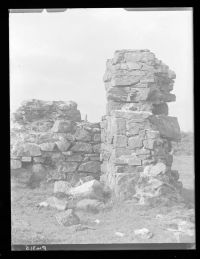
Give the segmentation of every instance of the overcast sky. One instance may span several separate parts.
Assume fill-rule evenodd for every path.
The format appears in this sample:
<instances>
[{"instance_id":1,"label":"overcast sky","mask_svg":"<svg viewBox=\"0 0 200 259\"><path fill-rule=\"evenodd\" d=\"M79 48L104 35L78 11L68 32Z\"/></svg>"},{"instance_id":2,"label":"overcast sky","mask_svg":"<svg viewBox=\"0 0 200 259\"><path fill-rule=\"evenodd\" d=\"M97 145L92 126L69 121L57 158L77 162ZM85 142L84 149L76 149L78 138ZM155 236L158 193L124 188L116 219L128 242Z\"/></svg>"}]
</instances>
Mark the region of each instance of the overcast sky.
<instances>
[{"instance_id":1,"label":"overcast sky","mask_svg":"<svg viewBox=\"0 0 200 259\"><path fill-rule=\"evenodd\" d=\"M105 71L106 60L113 57L114 51L120 49L149 49L175 72L177 76L172 93L176 94L177 102L169 104L169 115L177 117L182 131L193 131L193 65L192 18L192 11L139 11L129 12L121 9L69 9L65 12L57 13L48 13L44 11L40 13L10 13L10 104L11 112L15 110L24 99L60 100L71 100L76 101L81 112L83 120L86 113L89 121L96 122L101 120L101 116L105 114L106 102L106 93L103 81L103 75Z\"/></svg>"}]
</instances>

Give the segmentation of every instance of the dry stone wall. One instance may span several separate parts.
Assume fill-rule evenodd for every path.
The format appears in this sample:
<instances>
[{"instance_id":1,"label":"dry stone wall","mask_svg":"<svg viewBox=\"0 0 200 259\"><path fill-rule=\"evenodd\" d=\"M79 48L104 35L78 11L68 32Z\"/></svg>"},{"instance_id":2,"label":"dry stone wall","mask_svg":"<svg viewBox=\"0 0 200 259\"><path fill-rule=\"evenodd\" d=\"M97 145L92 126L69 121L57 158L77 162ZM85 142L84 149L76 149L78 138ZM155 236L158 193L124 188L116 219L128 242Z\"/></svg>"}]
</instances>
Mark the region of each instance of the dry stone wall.
<instances>
[{"instance_id":1,"label":"dry stone wall","mask_svg":"<svg viewBox=\"0 0 200 259\"><path fill-rule=\"evenodd\" d=\"M70 101L71 102L56 101L50 102L33 99L23 102L19 109L12 115L11 140L11 170L23 168L29 169L30 175L44 179L55 180L65 180L76 183L81 178L92 176L98 180L100 176L100 123L91 123L86 121L82 121L80 112L77 108L77 103Z\"/></svg>"},{"instance_id":2,"label":"dry stone wall","mask_svg":"<svg viewBox=\"0 0 200 259\"><path fill-rule=\"evenodd\" d=\"M180 141L180 128L176 117L168 116L168 102L176 101L175 95L171 93L176 75L161 61L157 59L153 53L148 50L120 50L115 52L114 57L106 62L106 71L103 79L105 83L107 102L107 106L106 115L102 117L101 128L101 136L102 144L101 148L102 172L101 180L105 182L113 191L119 199L135 198L140 203L146 203L160 199L177 201L180 197L180 192L183 184L178 180L179 176L178 172L171 169L173 158L171 154L171 141Z\"/></svg>"}]
</instances>

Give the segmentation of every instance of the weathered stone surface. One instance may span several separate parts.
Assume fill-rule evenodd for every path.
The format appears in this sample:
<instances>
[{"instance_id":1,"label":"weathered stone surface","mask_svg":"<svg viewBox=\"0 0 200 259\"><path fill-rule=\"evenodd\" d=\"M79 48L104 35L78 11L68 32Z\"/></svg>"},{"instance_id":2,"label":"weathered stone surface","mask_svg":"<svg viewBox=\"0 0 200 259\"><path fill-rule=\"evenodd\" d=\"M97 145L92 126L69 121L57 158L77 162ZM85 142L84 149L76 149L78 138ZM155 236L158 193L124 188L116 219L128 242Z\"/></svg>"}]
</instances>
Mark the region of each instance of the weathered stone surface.
<instances>
[{"instance_id":1,"label":"weathered stone surface","mask_svg":"<svg viewBox=\"0 0 200 259\"><path fill-rule=\"evenodd\" d=\"M165 164L163 163L158 163L155 165L153 165L145 167L143 174L146 176L156 177L157 176L160 174L165 174L167 170L167 168Z\"/></svg>"},{"instance_id":2,"label":"weathered stone surface","mask_svg":"<svg viewBox=\"0 0 200 259\"><path fill-rule=\"evenodd\" d=\"M115 176L115 182L114 191L116 196L121 200L131 199L136 192L135 190L135 186L137 182L138 178L139 180L139 175L138 175L134 173L117 173Z\"/></svg>"},{"instance_id":3,"label":"weathered stone surface","mask_svg":"<svg viewBox=\"0 0 200 259\"><path fill-rule=\"evenodd\" d=\"M77 128L76 132L75 133L75 139L79 141L85 141L83 142L91 141L91 137L90 133L86 130L82 128Z\"/></svg>"},{"instance_id":4,"label":"weathered stone surface","mask_svg":"<svg viewBox=\"0 0 200 259\"><path fill-rule=\"evenodd\" d=\"M92 156L91 155L90 160L95 161L100 161L100 156L98 155L96 156Z\"/></svg>"},{"instance_id":5,"label":"weathered stone surface","mask_svg":"<svg viewBox=\"0 0 200 259\"><path fill-rule=\"evenodd\" d=\"M39 125L36 127L40 129L41 132L41 125L43 128L44 124L51 124L51 122L56 120L57 119L65 119L75 121L80 121L81 119L80 111L76 109L78 108L76 103L71 101L67 102L59 101L45 101L41 100L31 99L32 100L27 100L21 103L21 105L13 115L14 119L14 121L22 125L27 122L30 124L30 123L37 122L39 121ZM44 129L42 131L46 131L50 128L48 127Z\"/></svg>"},{"instance_id":6,"label":"weathered stone surface","mask_svg":"<svg viewBox=\"0 0 200 259\"><path fill-rule=\"evenodd\" d=\"M78 166L78 163L74 162L63 162L61 167L61 171L65 172L66 173L77 171L76 170Z\"/></svg>"},{"instance_id":7,"label":"weathered stone surface","mask_svg":"<svg viewBox=\"0 0 200 259\"><path fill-rule=\"evenodd\" d=\"M17 160L11 159L11 169L17 169L21 168L22 164L20 160Z\"/></svg>"},{"instance_id":8,"label":"weathered stone surface","mask_svg":"<svg viewBox=\"0 0 200 259\"><path fill-rule=\"evenodd\" d=\"M136 173L137 175L138 171L138 166L128 165L119 165L115 166L115 172L116 174L125 173L132 173L130 174Z\"/></svg>"},{"instance_id":9,"label":"weathered stone surface","mask_svg":"<svg viewBox=\"0 0 200 259\"><path fill-rule=\"evenodd\" d=\"M168 115L168 106L167 104L163 102L164 103L154 104L153 106L152 113L156 115L161 115L159 114Z\"/></svg>"},{"instance_id":10,"label":"weathered stone surface","mask_svg":"<svg viewBox=\"0 0 200 259\"><path fill-rule=\"evenodd\" d=\"M118 110L122 108L120 107L122 107L124 103L117 102L110 100L109 99L106 105L106 114L109 115L111 114L109 113L113 110Z\"/></svg>"},{"instance_id":11,"label":"weathered stone surface","mask_svg":"<svg viewBox=\"0 0 200 259\"><path fill-rule=\"evenodd\" d=\"M75 161L79 162L83 160L83 157L79 154L73 154L69 156L66 156L65 161Z\"/></svg>"},{"instance_id":12,"label":"weathered stone surface","mask_svg":"<svg viewBox=\"0 0 200 259\"><path fill-rule=\"evenodd\" d=\"M148 149L152 149L153 150L156 144L157 140L153 139L147 139L143 140L143 142L144 148Z\"/></svg>"},{"instance_id":13,"label":"weathered stone surface","mask_svg":"<svg viewBox=\"0 0 200 259\"><path fill-rule=\"evenodd\" d=\"M41 146L40 147L42 151L53 151L55 147L55 143L43 143L39 145Z\"/></svg>"},{"instance_id":14,"label":"weathered stone surface","mask_svg":"<svg viewBox=\"0 0 200 259\"><path fill-rule=\"evenodd\" d=\"M36 163L44 163L45 162L45 158L41 156L37 157L33 157L33 161Z\"/></svg>"},{"instance_id":15,"label":"weathered stone surface","mask_svg":"<svg viewBox=\"0 0 200 259\"><path fill-rule=\"evenodd\" d=\"M116 147L126 147L127 145L127 137L124 135L116 135L114 136L113 145Z\"/></svg>"},{"instance_id":16,"label":"weathered stone surface","mask_svg":"<svg viewBox=\"0 0 200 259\"><path fill-rule=\"evenodd\" d=\"M55 215L57 222L61 225L66 227L69 226L74 225L78 225L80 223L80 219L79 218L72 209L69 209L65 211L57 214Z\"/></svg>"},{"instance_id":17,"label":"weathered stone surface","mask_svg":"<svg viewBox=\"0 0 200 259\"><path fill-rule=\"evenodd\" d=\"M121 118L112 118L111 122L113 134L115 135L116 134L125 134L126 132L126 123L125 119Z\"/></svg>"},{"instance_id":18,"label":"weathered stone surface","mask_svg":"<svg viewBox=\"0 0 200 259\"><path fill-rule=\"evenodd\" d=\"M124 118L130 120L134 120L136 122L142 122L151 116L153 114L150 112L144 111L140 112L142 111L125 111L119 110L115 110L111 112L111 115L117 118Z\"/></svg>"},{"instance_id":19,"label":"weathered stone surface","mask_svg":"<svg viewBox=\"0 0 200 259\"><path fill-rule=\"evenodd\" d=\"M59 210L63 211L61 210L66 210L67 206L67 201L62 199L59 199L55 197L49 197L46 201L47 206L49 206L53 208L57 208L55 209Z\"/></svg>"},{"instance_id":20,"label":"weathered stone surface","mask_svg":"<svg viewBox=\"0 0 200 259\"><path fill-rule=\"evenodd\" d=\"M81 152L90 153L92 152L92 145L88 143L78 142L74 143L76 144L71 148L71 151L77 152Z\"/></svg>"},{"instance_id":21,"label":"weathered stone surface","mask_svg":"<svg viewBox=\"0 0 200 259\"><path fill-rule=\"evenodd\" d=\"M159 131L150 130L146 130L146 135L147 139L155 139L160 137Z\"/></svg>"},{"instance_id":22,"label":"weathered stone surface","mask_svg":"<svg viewBox=\"0 0 200 259\"><path fill-rule=\"evenodd\" d=\"M54 184L54 191L52 192L57 193L68 193L70 188L71 188L71 184L69 182L65 181L56 181Z\"/></svg>"},{"instance_id":23,"label":"weathered stone surface","mask_svg":"<svg viewBox=\"0 0 200 259\"><path fill-rule=\"evenodd\" d=\"M175 73L169 70L168 66L156 58L155 55L148 50L120 50L115 52L113 59L109 59L106 64L106 71L103 79L105 83L107 102L106 116L102 116L101 133L101 142L102 140L100 159L102 162L101 170L105 174L101 177L108 186L112 186L112 190L119 188L119 192L116 192L117 196L126 198L127 194L121 194L126 188L125 181L128 185L129 178L124 176L124 184L122 188L115 178L116 174L126 175L133 174L140 176L132 186L136 195L135 198L139 200L139 204L144 204L150 202L157 203L158 200L167 201L178 200L178 193L182 188L178 182L176 174L171 173L171 169L173 157L170 153L171 149L170 144L170 140L179 141L180 131L176 118L168 117L168 106L166 102L176 101L175 95L170 93L173 89Z\"/></svg>"},{"instance_id":24,"label":"weathered stone surface","mask_svg":"<svg viewBox=\"0 0 200 259\"><path fill-rule=\"evenodd\" d=\"M133 149L137 148L141 148L143 145L143 138L138 135L136 136L135 136L128 138L128 148Z\"/></svg>"},{"instance_id":25,"label":"weathered stone surface","mask_svg":"<svg viewBox=\"0 0 200 259\"><path fill-rule=\"evenodd\" d=\"M16 157L25 156L40 156L41 154L40 146L34 143L27 143L20 145L20 144L13 147L12 154L18 156Z\"/></svg>"},{"instance_id":26,"label":"weathered stone surface","mask_svg":"<svg viewBox=\"0 0 200 259\"><path fill-rule=\"evenodd\" d=\"M100 153L101 145L102 144L97 144L92 146L94 152L96 153ZM88 151L88 153L89 153L89 152Z\"/></svg>"},{"instance_id":27,"label":"weathered stone surface","mask_svg":"<svg viewBox=\"0 0 200 259\"><path fill-rule=\"evenodd\" d=\"M95 143L96 142L100 142L101 140L101 134L95 134L93 139Z\"/></svg>"},{"instance_id":28,"label":"weathered stone surface","mask_svg":"<svg viewBox=\"0 0 200 259\"><path fill-rule=\"evenodd\" d=\"M135 155L131 154L133 155L123 155L115 159L114 162L116 164L122 164L135 165L139 165L140 167L141 163L141 159L140 159Z\"/></svg>"},{"instance_id":29,"label":"weathered stone surface","mask_svg":"<svg viewBox=\"0 0 200 259\"><path fill-rule=\"evenodd\" d=\"M113 158L117 158L123 155L131 155L133 151L125 148L114 148L116 149L112 149L111 152L112 152L111 155Z\"/></svg>"},{"instance_id":30,"label":"weathered stone surface","mask_svg":"<svg viewBox=\"0 0 200 259\"><path fill-rule=\"evenodd\" d=\"M32 157L22 157L21 160L23 162L31 162L32 161Z\"/></svg>"},{"instance_id":31,"label":"weathered stone surface","mask_svg":"<svg viewBox=\"0 0 200 259\"><path fill-rule=\"evenodd\" d=\"M52 132L61 133L66 133L71 132L73 127L72 126L72 122L68 120L59 120L55 121L55 122L51 130Z\"/></svg>"},{"instance_id":32,"label":"weathered stone surface","mask_svg":"<svg viewBox=\"0 0 200 259\"><path fill-rule=\"evenodd\" d=\"M100 172L100 162L96 161L89 161L85 163L83 163L79 166L78 171L88 172L92 173L96 173Z\"/></svg>"},{"instance_id":33,"label":"weathered stone surface","mask_svg":"<svg viewBox=\"0 0 200 259\"><path fill-rule=\"evenodd\" d=\"M32 167L32 171L37 174L38 173L44 173L45 171L45 169L43 165L38 163L39 164L34 164Z\"/></svg>"},{"instance_id":34,"label":"weathered stone surface","mask_svg":"<svg viewBox=\"0 0 200 259\"><path fill-rule=\"evenodd\" d=\"M152 116L150 119L150 120L155 127L157 128L160 133L161 136L170 140L174 141L178 141L181 139L180 128L176 117L172 117L163 115L159 115L155 116Z\"/></svg>"},{"instance_id":35,"label":"weathered stone surface","mask_svg":"<svg viewBox=\"0 0 200 259\"><path fill-rule=\"evenodd\" d=\"M37 144L48 143L55 142L57 140L57 136L52 132L41 132L43 133L39 133L37 136Z\"/></svg>"},{"instance_id":36,"label":"weathered stone surface","mask_svg":"<svg viewBox=\"0 0 200 259\"><path fill-rule=\"evenodd\" d=\"M96 180L94 180L86 182L79 186L72 188L69 190L69 194L75 197L88 198L102 200L103 196L103 184Z\"/></svg>"},{"instance_id":37,"label":"weathered stone surface","mask_svg":"<svg viewBox=\"0 0 200 259\"><path fill-rule=\"evenodd\" d=\"M71 143L65 139L62 139L60 140L55 143L57 147L60 151L65 152L68 150L71 145Z\"/></svg>"},{"instance_id":38,"label":"weathered stone surface","mask_svg":"<svg viewBox=\"0 0 200 259\"><path fill-rule=\"evenodd\" d=\"M179 178L179 174L177 170L171 170L171 174L175 181L177 181Z\"/></svg>"}]
</instances>

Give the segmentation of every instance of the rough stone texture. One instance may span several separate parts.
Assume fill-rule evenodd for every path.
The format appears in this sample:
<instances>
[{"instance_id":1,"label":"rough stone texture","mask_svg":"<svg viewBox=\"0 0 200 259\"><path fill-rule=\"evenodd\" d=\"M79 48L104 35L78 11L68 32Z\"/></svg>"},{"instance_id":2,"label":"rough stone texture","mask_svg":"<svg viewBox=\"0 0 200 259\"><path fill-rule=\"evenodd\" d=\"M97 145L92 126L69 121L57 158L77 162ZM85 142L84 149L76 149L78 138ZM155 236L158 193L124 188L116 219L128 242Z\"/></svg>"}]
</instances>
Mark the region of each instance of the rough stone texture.
<instances>
[{"instance_id":1,"label":"rough stone texture","mask_svg":"<svg viewBox=\"0 0 200 259\"><path fill-rule=\"evenodd\" d=\"M78 169L80 171L93 173L97 173L100 172L100 165L101 163L97 161L89 161L85 163L83 163L81 164Z\"/></svg>"},{"instance_id":2,"label":"rough stone texture","mask_svg":"<svg viewBox=\"0 0 200 259\"><path fill-rule=\"evenodd\" d=\"M68 209L68 210L56 214L55 217L57 221L60 225L64 226L68 227L66 226L76 225L80 223L80 219L79 218L72 209Z\"/></svg>"},{"instance_id":3,"label":"rough stone texture","mask_svg":"<svg viewBox=\"0 0 200 259\"><path fill-rule=\"evenodd\" d=\"M71 188L71 185L66 181L56 181L54 184L54 191L52 192L57 193L66 193L70 190L68 189Z\"/></svg>"},{"instance_id":4,"label":"rough stone texture","mask_svg":"<svg viewBox=\"0 0 200 259\"><path fill-rule=\"evenodd\" d=\"M92 181L88 181L79 186L72 188L69 190L68 194L71 195L76 198L86 198L102 200L103 199L103 195L104 187L99 181L95 180L90 180Z\"/></svg>"},{"instance_id":5,"label":"rough stone texture","mask_svg":"<svg viewBox=\"0 0 200 259\"><path fill-rule=\"evenodd\" d=\"M11 162L11 169L17 169L21 168L22 164L20 160L16 160L12 159Z\"/></svg>"},{"instance_id":6,"label":"rough stone texture","mask_svg":"<svg viewBox=\"0 0 200 259\"><path fill-rule=\"evenodd\" d=\"M180 141L180 129L178 123L177 118L168 116L168 107L167 102L175 101L175 95L171 93L176 75L169 67L155 57L155 55L148 50L120 50L115 52L112 59L107 60L106 67L106 71L103 78L105 85L107 101L106 115L102 117L101 128L101 159L102 163L101 167L102 173L101 179L110 187L119 199L136 198L140 204L144 204L155 198L159 198L164 196L168 199L179 199L179 195L181 187L178 181L178 172L173 172L171 169L173 158L170 153L171 149L171 145L170 141Z\"/></svg>"},{"instance_id":7,"label":"rough stone texture","mask_svg":"<svg viewBox=\"0 0 200 259\"><path fill-rule=\"evenodd\" d=\"M100 123L92 123L85 121L81 121L80 113L77 109L76 103L72 102L49 102L33 99L22 103L18 110L14 113L13 118L11 132L11 169L14 170L29 166L32 172L38 169L40 171L39 167L46 172L48 180L65 180L74 181L75 177L71 176L84 173L88 175L95 175L96 178L100 171L100 150L101 134ZM32 178L34 182L36 177L35 174ZM78 170L79 166L83 171ZM79 179L77 176L77 183Z\"/></svg>"},{"instance_id":8,"label":"rough stone texture","mask_svg":"<svg viewBox=\"0 0 200 259\"><path fill-rule=\"evenodd\" d=\"M92 152L92 145L88 143L78 142L74 143L76 144L71 148L71 151L77 152L81 152L90 153Z\"/></svg>"},{"instance_id":9,"label":"rough stone texture","mask_svg":"<svg viewBox=\"0 0 200 259\"><path fill-rule=\"evenodd\" d=\"M41 146L40 147L42 151L53 151L55 147L55 143L43 143L39 145Z\"/></svg>"}]
</instances>

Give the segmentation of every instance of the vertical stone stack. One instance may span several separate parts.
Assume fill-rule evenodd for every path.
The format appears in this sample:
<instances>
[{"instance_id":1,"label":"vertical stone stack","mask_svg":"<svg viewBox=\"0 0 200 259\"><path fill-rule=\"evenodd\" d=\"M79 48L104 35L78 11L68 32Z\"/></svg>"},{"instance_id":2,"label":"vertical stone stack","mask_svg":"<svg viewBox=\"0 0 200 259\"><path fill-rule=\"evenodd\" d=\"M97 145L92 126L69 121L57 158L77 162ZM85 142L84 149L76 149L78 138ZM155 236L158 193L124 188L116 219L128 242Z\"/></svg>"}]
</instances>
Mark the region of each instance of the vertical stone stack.
<instances>
[{"instance_id":1,"label":"vertical stone stack","mask_svg":"<svg viewBox=\"0 0 200 259\"><path fill-rule=\"evenodd\" d=\"M115 52L113 59L107 60L106 69L104 79L107 96L107 108L106 115L102 117L101 129L102 149L101 147L102 173L101 179L109 185L119 199L135 198L141 203L147 203L153 199L177 200L182 186L181 182L178 181L179 175L177 171L171 170L173 159L171 153L171 141L180 141L180 129L176 117L168 116L168 107L167 102L175 101L175 95L170 93L173 89L175 73L168 68L169 67L156 58L155 55L148 50L121 50Z\"/></svg>"}]
</instances>

